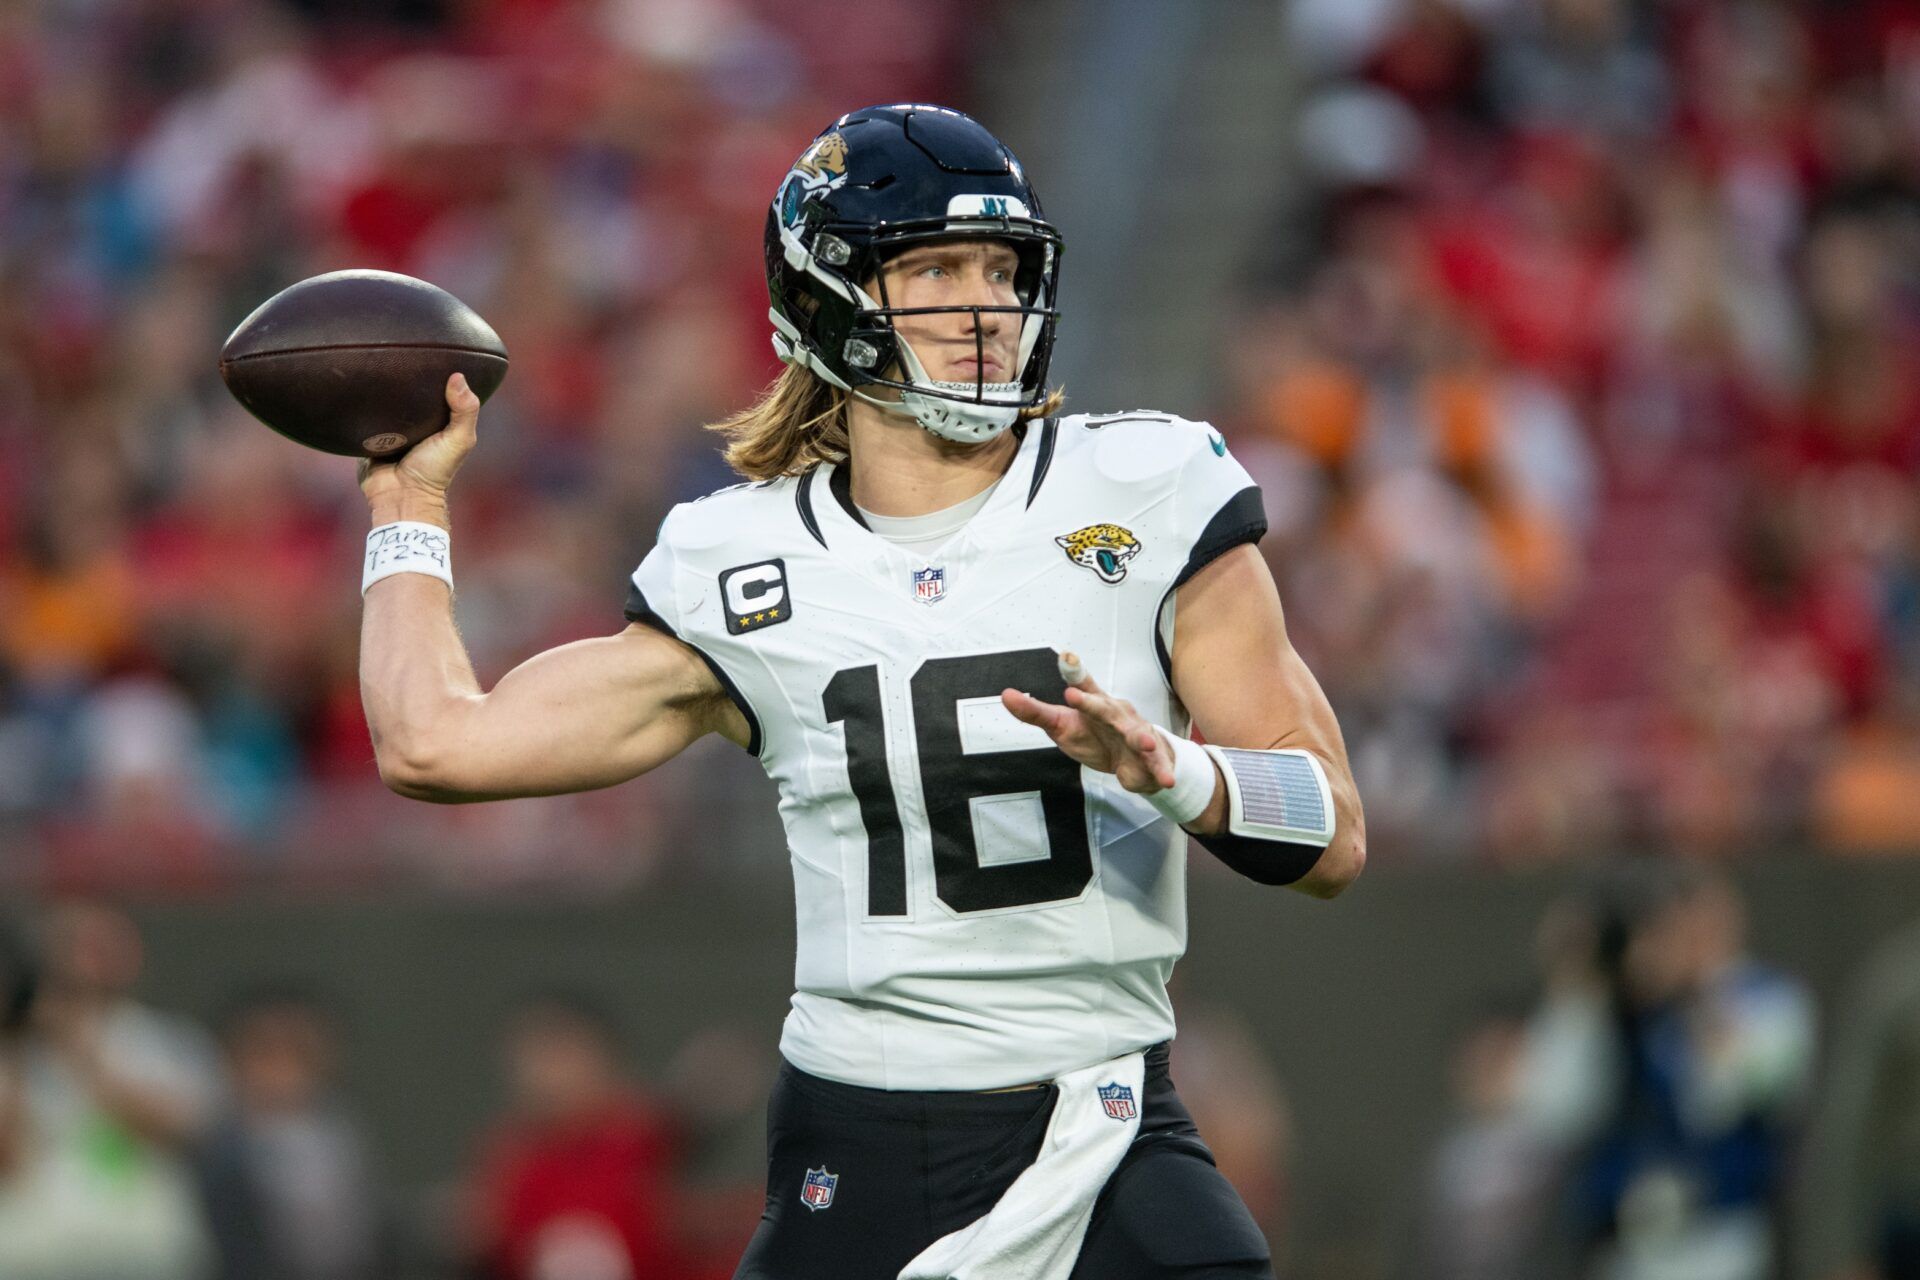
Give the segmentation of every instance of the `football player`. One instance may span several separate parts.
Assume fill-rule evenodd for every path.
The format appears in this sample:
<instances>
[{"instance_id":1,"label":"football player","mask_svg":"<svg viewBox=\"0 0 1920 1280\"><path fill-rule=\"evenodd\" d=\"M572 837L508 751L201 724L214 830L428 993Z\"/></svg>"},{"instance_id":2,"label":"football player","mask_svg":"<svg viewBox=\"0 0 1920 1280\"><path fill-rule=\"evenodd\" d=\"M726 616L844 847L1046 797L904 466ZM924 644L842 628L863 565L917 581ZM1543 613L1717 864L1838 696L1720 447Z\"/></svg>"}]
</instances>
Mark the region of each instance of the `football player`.
<instances>
[{"instance_id":1,"label":"football player","mask_svg":"<svg viewBox=\"0 0 1920 1280\"><path fill-rule=\"evenodd\" d=\"M810 145L777 190L764 233L775 347L787 369L757 403L720 426L745 483L674 508L630 580L625 631L540 653L483 691L454 628L447 561L448 483L475 442L478 402L457 375L448 386L452 424L397 460L363 469L374 520L364 579L363 694L383 779L403 796L456 803L606 787L660 766L704 734L718 733L755 755L778 784L796 888L799 959L771 1117L765 1216L737 1275L745 1280L1067 1280L1271 1276L1267 1245L1195 1130L1168 1077L1169 971L1184 948L1187 833L1245 877L1332 898L1364 862L1362 812L1332 710L1288 640L1274 583L1254 545L1266 529L1260 493L1211 427L1154 412L1064 416L1048 378L1062 243L1015 157L967 115L909 104L844 115Z\"/></svg>"}]
</instances>

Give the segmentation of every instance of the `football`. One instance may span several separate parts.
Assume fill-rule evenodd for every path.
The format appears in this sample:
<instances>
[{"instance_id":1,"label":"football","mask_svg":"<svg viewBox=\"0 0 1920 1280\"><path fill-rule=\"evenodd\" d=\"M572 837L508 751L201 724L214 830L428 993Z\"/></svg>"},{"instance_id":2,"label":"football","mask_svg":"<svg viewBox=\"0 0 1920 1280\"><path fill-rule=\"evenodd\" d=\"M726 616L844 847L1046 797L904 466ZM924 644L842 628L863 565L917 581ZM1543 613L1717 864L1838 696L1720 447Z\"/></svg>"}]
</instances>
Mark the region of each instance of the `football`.
<instances>
[{"instance_id":1,"label":"football","mask_svg":"<svg viewBox=\"0 0 1920 1280\"><path fill-rule=\"evenodd\" d=\"M363 269L331 272L300 281L268 299L241 322L222 347L219 368L228 389L251 414L282 435L311 448L345 456L392 457L444 427L450 419L444 389L450 374L460 371L482 402L501 384L508 367L507 351L495 331L470 307L431 283L396 273Z\"/></svg>"}]
</instances>

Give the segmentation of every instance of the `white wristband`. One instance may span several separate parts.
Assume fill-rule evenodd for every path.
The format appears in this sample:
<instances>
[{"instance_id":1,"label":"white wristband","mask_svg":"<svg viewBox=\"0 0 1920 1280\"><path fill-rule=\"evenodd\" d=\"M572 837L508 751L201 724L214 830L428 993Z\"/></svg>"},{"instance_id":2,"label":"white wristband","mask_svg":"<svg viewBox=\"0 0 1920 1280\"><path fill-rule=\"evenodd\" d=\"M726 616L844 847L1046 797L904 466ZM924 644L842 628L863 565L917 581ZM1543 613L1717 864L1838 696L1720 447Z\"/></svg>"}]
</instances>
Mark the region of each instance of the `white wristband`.
<instances>
[{"instance_id":1,"label":"white wristband","mask_svg":"<svg viewBox=\"0 0 1920 1280\"><path fill-rule=\"evenodd\" d=\"M399 573L420 573L438 578L446 583L451 591L453 586L450 568L450 536L448 531L430 523L415 521L398 521L373 528L368 535L364 560L362 588L363 595L376 581Z\"/></svg>"},{"instance_id":2,"label":"white wristband","mask_svg":"<svg viewBox=\"0 0 1920 1280\"><path fill-rule=\"evenodd\" d=\"M1212 801L1217 784L1216 768L1212 758L1201 745L1188 738L1175 736L1156 724L1155 730L1169 746L1173 757L1174 785L1150 794L1145 797L1161 814L1183 825L1201 816Z\"/></svg>"}]
</instances>

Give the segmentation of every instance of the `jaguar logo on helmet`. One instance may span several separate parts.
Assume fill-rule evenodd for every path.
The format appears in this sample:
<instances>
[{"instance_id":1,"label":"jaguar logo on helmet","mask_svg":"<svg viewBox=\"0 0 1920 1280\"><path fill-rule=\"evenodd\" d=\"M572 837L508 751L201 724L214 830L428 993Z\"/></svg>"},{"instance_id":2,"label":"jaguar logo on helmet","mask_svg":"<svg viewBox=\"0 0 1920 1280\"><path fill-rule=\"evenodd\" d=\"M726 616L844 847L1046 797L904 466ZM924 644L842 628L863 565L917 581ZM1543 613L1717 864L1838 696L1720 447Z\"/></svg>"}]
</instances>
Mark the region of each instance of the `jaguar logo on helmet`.
<instances>
[{"instance_id":1,"label":"jaguar logo on helmet","mask_svg":"<svg viewBox=\"0 0 1920 1280\"><path fill-rule=\"evenodd\" d=\"M779 200L781 221L790 227L798 223L802 206L809 196L838 189L847 179L847 143L837 130L819 137L794 165L781 187Z\"/></svg>"},{"instance_id":2,"label":"jaguar logo on helmet","mask_svg":"<svg viewBox=\"0 0 1920 1280\"><path fill-rule=\"evenodd\" d=\"M845 178L847 147L843 136L836 130L819 137L795 165L795 169L820 182L836 182Z\"/></svg>"}]
</instances>

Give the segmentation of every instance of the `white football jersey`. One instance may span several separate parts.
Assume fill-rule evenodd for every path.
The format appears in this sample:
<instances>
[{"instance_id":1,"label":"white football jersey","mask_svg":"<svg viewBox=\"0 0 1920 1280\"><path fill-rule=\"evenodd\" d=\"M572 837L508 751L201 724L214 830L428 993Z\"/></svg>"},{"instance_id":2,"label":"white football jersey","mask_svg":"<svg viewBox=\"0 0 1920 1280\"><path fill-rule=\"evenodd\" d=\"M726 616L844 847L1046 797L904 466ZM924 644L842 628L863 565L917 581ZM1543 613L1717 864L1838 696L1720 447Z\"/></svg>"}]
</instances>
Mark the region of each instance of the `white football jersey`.
<instances>
[{"instance_id":1,"label":"white football jersey","mask_svg":"<svg viewBox=\"0 0 1920 1280\"><path fill-rule=\"evenodd\" d=\"M1169 1038L1174 1026L1165 984L1185 944L1184 833L1109 775L1080 767L1000 704L1005 687L1064 702L1056 652L1074 650L1105 689L1131 701L1145 717L1184 733L1187 718L1171 691L1163 607L1179 584L1215 556L1265 533L1259 490L1208 425L1136 412L1028 424L1013 463L985 506L929 559L871 533L851 503L846 466L822 465L801 476L733 487L673 509L630 585L627 617L664 629L701 652L746 716L755 753L777 785L795 880L798 940L794 995L781 1050L801 1070L844 1083L888 1089L990 1089L1043 1079Z\"/></svg>"}]
</instances>

